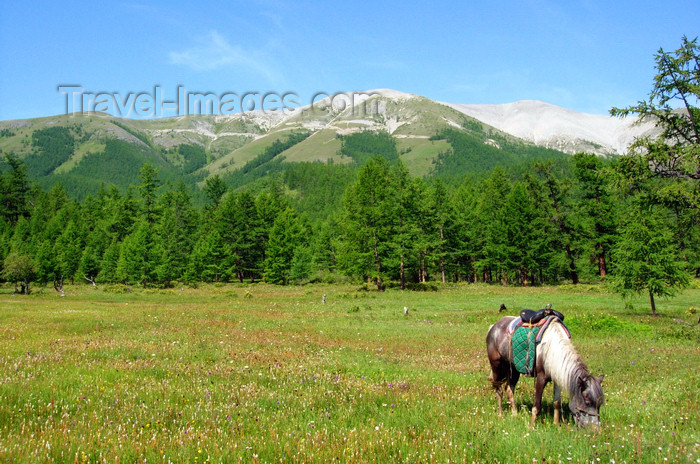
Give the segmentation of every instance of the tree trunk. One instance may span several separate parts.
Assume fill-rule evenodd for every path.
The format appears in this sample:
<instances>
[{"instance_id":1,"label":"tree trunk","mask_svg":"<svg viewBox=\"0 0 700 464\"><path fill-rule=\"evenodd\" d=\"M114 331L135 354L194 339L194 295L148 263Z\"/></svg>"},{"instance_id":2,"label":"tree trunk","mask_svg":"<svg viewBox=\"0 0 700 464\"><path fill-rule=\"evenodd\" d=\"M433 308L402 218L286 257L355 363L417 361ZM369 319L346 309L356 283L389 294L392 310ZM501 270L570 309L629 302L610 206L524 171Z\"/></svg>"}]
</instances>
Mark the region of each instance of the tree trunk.
<instances>
[{"instance_id":1,"label":"tree trunk","mask_svg":"<svg viewBox=\"0 0 700 464\"><path fill-rule=\"evenodd\" d=\"M605 256L605 250L603 246L601 244L600 248L600 252L598 256L600 277L605 277L607 273L606 263Z\"/></svg>"},{"instance_id":2,"label":"tree trunk","mask_svg":"<svg viewBox=\"0 0 700 464\"><path fill-rule=\"evenodd\" d=\"M651 291L649 292L651 307L653 316L657 316L655 302L654 297L652 292Z\"/></svg>"},{"instance_id":3,"label":"tree trunk","mask_svg":"<svg viewBox=\"0 0 700 464\"><path fill-rule=\"evenodd\" d=\"M403 290L405 289L405 277L404 260L402 256L400 263L400 289Z\"/></svg>"},{"instance_id":4,"label":"tree trunk","mask_svg":"<svg viewBox=\"0 0 700 464\"><path fill-rule=\"evenodd\" d=\"M605 258L605 246L601 243L596 244L596 248L599 266L599 273L600 277L605 277L607 273ZM596 204L600 205L601 199L600 189L596 187ZM601 233L602 226L597 222L595 224L595 230Z\"/></svg>"},{"instance_id":5,"label":"tree trunk","mask_svg":"<svg viewBox=\"0 0 700 464\"><path fill-rule=\"evenodd\" d=\"M375 263L377 273L376 282L377 287L378 291L383 291L382 285L382 281L380 276L381 274L381 265L378 253L378 248L376 235L374 235L374 243L373 247L374 251Z\"/></svg>"},{"instance_id":6,"label":"tree trunk","mask_svg":"<svg viewBox=\"0 0 700 464\"><path fill-rule=\"evenodd\" d=\"M571 249L570 244L567 243L565 247L567 255L569 262L569 270L572 281L572 284L577 285L579 281L578 275L575 266L575 260Z\"/></svg>"},{"instance_id":7,"label":"tree trunk","mask_svg":"<svg viewBox=\"0 0 700 464\"><path fill-rule=\"evenodd\" d=\"M444 259L444 233L442 225L440 227L440 240L441 238L440 249L441 253L440 258L440 264L442 280L442 284L446 282L445 270Z\"/></svg>"}]
</instances>

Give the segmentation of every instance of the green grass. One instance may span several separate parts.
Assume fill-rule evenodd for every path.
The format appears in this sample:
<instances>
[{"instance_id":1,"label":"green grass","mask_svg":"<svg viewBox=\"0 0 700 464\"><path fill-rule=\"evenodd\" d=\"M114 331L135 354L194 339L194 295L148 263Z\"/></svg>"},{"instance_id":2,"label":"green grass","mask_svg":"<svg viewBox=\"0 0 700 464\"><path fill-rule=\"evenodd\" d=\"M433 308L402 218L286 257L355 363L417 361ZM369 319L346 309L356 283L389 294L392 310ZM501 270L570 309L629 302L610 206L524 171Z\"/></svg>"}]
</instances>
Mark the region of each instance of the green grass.
<instances>
[{"instance_id":1,"label":"green grass","mask_svg":"<svg viewBox=\"0 0 700 464\"><path fill-rule=\"evenodd\" d=\"M341 142L336 136L336 131L332 129L324 129L316 132L306 139L283 152L285 158L285 162L311 162L318 161L325 162L330 159L338 163L345 163L353 161L345 157L341 157L338 153L341 147Z\"/></svg>"},{"instance_id":2,"label":"green grass","mask_svg":"<svg viewBox=\"0 0 700 464\"><path fill-rule=\"evenodd\" d=\"M408 169L411 176L418 177L428 176L433 168L433 161L440 152L446 152L452 148L447 141L443 140L432 141L427 139L413 138L399 138L397 141L397 151L401 153L400 157Z\"/></svg>"},{"instance_id":3,"label":"green grass","mask_svg":"<svg viewBox=\"0 0 700 464\"><path fill-rule=\"evenodd\" d=\"M262 137L230 152L204 167L211 175L229 172L242 168L246 163L262 153L277 140L284 140L289 134L284 131L278 131Z\"/></svg>"},{"instance_id":4,"label":"green grass","mask_svg":"<svg viewBox=\"0 0 700 464\"><path fill-rule=\"evenodd\" d=\"M437 292L364 292L356 286L277 287L262 285L207 286L197 289L147 290L119 293L119 288L69 287L63 299L52 290L35 288L35 294L23 297L0 293L0 462L310 462L599 462L697 462L700 456L698 373L700 366L700 329L673 322L676 318L691 321L688 309L700 300L700 289L691 289L676 298L659 302L660 317L651 318L644 298L634 299L626 309L620 298L595 287L504 288L484 285L446 285ZM490 387L484 339L501 303L507 304L509 314L550 303L565 314L575 344L594 374L605 373L606 402L601 411L603 426L599 434L577 429L566 412L563 426L552 426L551 385L545 390L544 411L534 429L527 428L534 386L531 379L522 379L515 394L520 416L499 419ZM403 306L410 307L410 316L403 316Z\"/></svg>"}]
</instances>

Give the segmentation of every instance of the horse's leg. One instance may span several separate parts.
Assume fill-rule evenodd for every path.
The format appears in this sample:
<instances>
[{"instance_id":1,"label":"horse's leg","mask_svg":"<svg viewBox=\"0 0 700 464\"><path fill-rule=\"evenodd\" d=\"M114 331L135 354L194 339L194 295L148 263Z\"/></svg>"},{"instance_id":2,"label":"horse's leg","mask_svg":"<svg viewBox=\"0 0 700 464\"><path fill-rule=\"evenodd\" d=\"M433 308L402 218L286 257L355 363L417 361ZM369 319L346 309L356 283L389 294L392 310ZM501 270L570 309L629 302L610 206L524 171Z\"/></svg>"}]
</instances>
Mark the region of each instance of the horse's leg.
<instances>
[{"instance_id":1,"label":"horse's leg","mask_svg":"<svg viewBox=\"0 0 700 464\"><path fill-rule=\"evenodd\" d=\"M508 383L506 387L506 390L507 400L510 405L511 411L512 416L517 416L517 408L515 404L514 398L514 394L515 386L510 383Z\"/></svg>"},{"instance_id":2,"label":"horse's leg","mask_svg":"<svg viewBox=\"0 0 700 464\"><path fill-rule=\"evenodd\" d=\"M547 382L547 378L544 372L538 372L535 381L535 395L534 404L532 409L532 413L530 426L534 427L536 420L537 416L541 410L542 397L545 386Z\"/></svg>"},{"instance_id":3,"label":"horse's leg","mask_svg":"<svg viewBox=\"0 0 700 464\"><path fill-rule=\"evenodd\" d=\"M517 370L511 369L511 370L506 387L506 391L507 399L510 405L512 416L517 416L517 409L514 398L514 391L516 386L519 379L520 374Z\"/></svg>"},{"instance_id":4,"label":"horse's leg","mask_svg":"<svg viewBox=\"0 0 700 464\"><path fill-rule=\"evenodd\" d=\"M554 417L554 424L558 426L560 422L561 408L561 387L556 383L554 383L553 388L554 392L553 395Z\"/></svg>"},{"instance_id":5,"label":"horse's leg","mask_svg":"<svg viewBox=\"0 0 700 464\"><path fill-rule=\"evenodd\" d=\"M492 370L492 372L488 380L491 381L493 388L496 394L498 408L498 412L499 418L503 416L502 404L502 400L503 392L502 390L503 380L497 380L497 376L496 372Z\"/></svg>"}]
</instances>

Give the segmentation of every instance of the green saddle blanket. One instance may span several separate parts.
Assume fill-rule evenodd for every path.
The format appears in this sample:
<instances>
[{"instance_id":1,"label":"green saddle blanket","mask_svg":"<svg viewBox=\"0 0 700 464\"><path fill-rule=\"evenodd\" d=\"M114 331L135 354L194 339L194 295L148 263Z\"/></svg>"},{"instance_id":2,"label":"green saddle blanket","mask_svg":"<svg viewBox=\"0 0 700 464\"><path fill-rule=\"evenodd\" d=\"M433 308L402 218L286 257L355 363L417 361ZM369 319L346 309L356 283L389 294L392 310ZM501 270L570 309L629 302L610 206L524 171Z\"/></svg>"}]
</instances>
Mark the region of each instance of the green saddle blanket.
<instances>
[{"instance_id":1,"label":"green saddle blanket","mask_svg":"<svg viewBox=\"0 0 700 464\"><path fill-rule=\"evenodd\" d=\"M511 343L512 343L514 365L520 374L533 375L535 363L536 345L536 339L541 327L521 327L516 329L512 335Z\"/></svg>"}]
</instances>

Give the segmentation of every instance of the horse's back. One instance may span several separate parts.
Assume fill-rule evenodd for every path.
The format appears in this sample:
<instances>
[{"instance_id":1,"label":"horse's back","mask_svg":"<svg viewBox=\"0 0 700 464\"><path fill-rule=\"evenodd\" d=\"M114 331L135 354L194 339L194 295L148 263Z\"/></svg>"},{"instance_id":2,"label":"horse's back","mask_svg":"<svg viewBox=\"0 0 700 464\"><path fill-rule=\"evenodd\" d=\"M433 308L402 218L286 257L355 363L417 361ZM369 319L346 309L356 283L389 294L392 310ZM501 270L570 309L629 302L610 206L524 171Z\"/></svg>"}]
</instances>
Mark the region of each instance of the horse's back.
<instances>
[{"instance_id":1,"label":"horse's back","mask_svg":"<svg viewBox=\"0 0 700 464\"><path fill-rule=\"evenodd\" d=\"M489 359L505 358L509 358L510 350L510 338L507 332L507 326L516 318L513 316L505 316L490 327L486 337L486 342Z\"/></svg>"}]
</instances>

